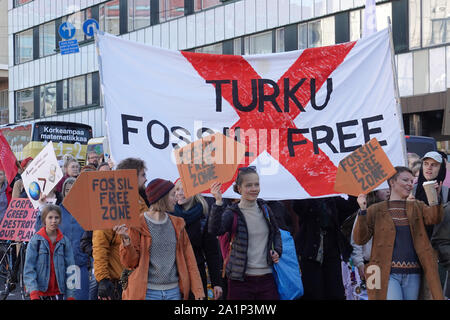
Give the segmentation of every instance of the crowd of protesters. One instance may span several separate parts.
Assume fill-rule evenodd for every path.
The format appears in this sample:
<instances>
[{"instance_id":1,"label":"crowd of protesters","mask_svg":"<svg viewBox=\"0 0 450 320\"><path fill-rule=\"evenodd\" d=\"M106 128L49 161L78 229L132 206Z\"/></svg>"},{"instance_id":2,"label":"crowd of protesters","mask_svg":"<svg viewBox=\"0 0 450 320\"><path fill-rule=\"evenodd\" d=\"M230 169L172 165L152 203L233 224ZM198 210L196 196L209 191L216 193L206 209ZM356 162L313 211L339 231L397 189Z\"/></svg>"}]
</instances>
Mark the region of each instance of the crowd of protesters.
<instances>
[{"instance_id":1,"label":"crowd of protesters","mask_svg":"<svg viewBox=\"0 0 450 320\"><path fill-rule=\"evenodd\" d=\"M294 239L304 291L301 300L377 299L384 300L448 299L450 295L450 225L449 188L443 185L446 174L446 155L438 152L429 152L422 158L414 154L408 154L408 167L396 167L396 174L387 181L388 188L371 192L367 195L298 200L266 201L258 198L260 191L259 176L256 167L244 167L239 169L233 188L237 199L222 199L221 183L210 185L211 198L198 195L186 198L181 179L174 182L158 178L147 183L146 173L152 166L141 159L127 158L116 164L102 161L95 152L90 152L83 167L70 155L64 156L62 167L64 176L51 193L41 195L35 234L27 245L24 273L25 284L31 299L52 300L65 299L88 300L177 300L185 299L274 300L280 299L271 267L284 255L279 229L287 230ZM140 227L117 226L108 230L84 230L62 203L81 172L134 169L138 178L140 215ZM20 174L33 159L27 158L20 163L20 171L12 183L8 185L4 172L0 170L0 220L4 217L10 198L27 198ZM422 184L426 181L434 181L439 203L430 203ZM75 289L66 285L70 266L76 266L79 278Z\"/></svg>"}]
</instances>

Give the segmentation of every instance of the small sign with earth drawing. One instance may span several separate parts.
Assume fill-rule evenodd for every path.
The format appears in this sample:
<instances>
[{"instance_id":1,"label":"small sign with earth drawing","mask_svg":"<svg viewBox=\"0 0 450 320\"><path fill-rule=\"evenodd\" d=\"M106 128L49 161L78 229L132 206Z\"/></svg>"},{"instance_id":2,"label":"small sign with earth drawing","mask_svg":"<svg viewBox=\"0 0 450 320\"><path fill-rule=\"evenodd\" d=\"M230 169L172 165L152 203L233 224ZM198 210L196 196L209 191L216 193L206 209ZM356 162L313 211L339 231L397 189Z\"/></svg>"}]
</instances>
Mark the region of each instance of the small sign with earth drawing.
<instances>
[{"instance_id":1,"label":"small sign with earth drawing","mask_svg":"<svg viewBox=\"0 0 450 320\"><path fill-rule=\"evenodd\" d=\"M58 163L54 150L53 143L49 142L44 148L29 165L22 175L23 185L28 197L32 203L34 208L38 208L39 204L39 199L42 193L48 195L63 177L62 171Z\"/></svg>"}]
</instances>

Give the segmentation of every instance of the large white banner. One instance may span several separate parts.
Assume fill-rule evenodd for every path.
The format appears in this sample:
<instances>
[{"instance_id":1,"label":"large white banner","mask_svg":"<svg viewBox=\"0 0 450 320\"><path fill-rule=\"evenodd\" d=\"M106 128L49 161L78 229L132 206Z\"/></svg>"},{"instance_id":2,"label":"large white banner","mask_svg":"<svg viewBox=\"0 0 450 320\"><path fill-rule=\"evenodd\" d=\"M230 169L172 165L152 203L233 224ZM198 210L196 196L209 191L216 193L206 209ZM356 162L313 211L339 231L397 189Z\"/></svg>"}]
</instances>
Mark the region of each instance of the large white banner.
<instances>
[{"instance_id":1,"label":"large white banner","mask_svg":"<svg viewBox=\"0 0 450 320\"><path fill-rule=\"evenodd\" d=\"M272 54L247 56L215 55L169 50L129 41L107 34L99 34L97 40L100 70L111 153L116 163L127 157L140 157L147 163L149 181L157 177L174 180L179 176L172 151L213 132L220 132L237 138L248 146L244 165L255 165L260 175L261 197L267 199L298 199L332 195L337 167L341 159L372 138L377 138L393 165L405 165L399 115L396 108L388 31L384 30L357 41L331 46ZM239 197L232 191L231 182L225 184L225 197Z\"/></svg>"}]
</instances>

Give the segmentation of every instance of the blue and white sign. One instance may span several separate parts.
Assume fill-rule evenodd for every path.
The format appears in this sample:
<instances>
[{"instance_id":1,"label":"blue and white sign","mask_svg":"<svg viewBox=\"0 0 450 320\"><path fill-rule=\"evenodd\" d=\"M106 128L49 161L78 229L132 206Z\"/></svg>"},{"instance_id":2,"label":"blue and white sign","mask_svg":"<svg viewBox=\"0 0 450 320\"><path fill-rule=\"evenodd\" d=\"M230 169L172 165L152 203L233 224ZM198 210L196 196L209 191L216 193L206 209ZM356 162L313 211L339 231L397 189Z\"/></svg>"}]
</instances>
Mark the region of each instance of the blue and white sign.
<instances>
[{"instance_id":1,"label":"blue and white sign","mask_svg":"<svg viewBox=\"0 0 450 320\"><path fill-rule=\"evenodd\" d=\"M99 23L94 19L87 19L83 24L83 30L86 35L91 37L95 35L94 34L95 30L99 30Z\"/></svg>"},{"instance_id":2,"label":"blue and white sign","mask_svg":"<svg viewBox=\"0 0 450 320\"><path fill-rule=\"evenodd\" d=\"M72 38L75 35L76 29L73 24L72 24L69 22L65 22L61 24L58 30L60 37L67 40Z\"/></svg>"},{"instance_id":3,"label":"blue and white sign","mask_svg":"<svg viewBox=\"0 0 450 320\"><path fill-rule=\"evenodd\" d=\"M69 54L74 53L78 53L79 51L79 47L78 42L75 38L74 40L60 41L59 44L61 55Z\"/></svg>"}]
</instances>

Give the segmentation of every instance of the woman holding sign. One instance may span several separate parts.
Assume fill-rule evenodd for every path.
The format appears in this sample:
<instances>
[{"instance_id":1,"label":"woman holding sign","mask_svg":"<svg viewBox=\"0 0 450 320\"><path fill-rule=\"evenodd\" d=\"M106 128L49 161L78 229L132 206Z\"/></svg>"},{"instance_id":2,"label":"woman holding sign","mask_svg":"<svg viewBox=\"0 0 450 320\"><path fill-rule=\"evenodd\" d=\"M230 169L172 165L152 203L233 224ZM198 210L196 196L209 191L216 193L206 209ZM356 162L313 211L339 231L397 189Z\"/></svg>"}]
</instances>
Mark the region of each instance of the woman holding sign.
<instances>
[{"instance_id":1,"label":"woman holding sign","mask_svg":"<svg viewBox=\"0 0 450 320\"><path fill-rule=\"evenodd\" d=\"M205 296L195 256L191 246L189 238L185 229L184 219L167 214L174 211L175 202L175 193L174 184L168 180L153 179L146 188L146 193L150 206L149 210L140 215L140 227L128 229L125 225L115 226L114 231L121 236L122 240L120 247L120 260L124 267L135 270L128 276L128 284L123 294L123 300L173 300L188 299L191 291L197 299L203 299Z\"/></svg>"},{"instance_id":2,"label":"woman holding sign","mask_svg":"<svg viewBox=\"0 0 450 320\"><path fill-rule=\"evenodd\" d=\"M390 189L390 200L371 205L367 210L366 195L359 195L358 202L360 209L353 233L355 244L364 245L373 237L373 243L370 261L366 268L366 277L368 295L370 300L418 300L420 283L423 274L430 289L433 299L444 299L438 274L437 261L426 232L425 225L432 225L440 222L443 215L442 205L436 204L429 206L420 201L407 199L411 192L414 178L410 169L405 167L396 167L396 173L388 181Z\"/></svg>"},{"instance_id":3,"label":"woman holding sign","mask_svg":"<svg viewBox=\"0 0 450 320\"><path fill-rule=\"evenodd\" d=\"M216 237L208 233L208 213L209 209L208 204L202 195L198 194L192 197L186 198L183 189L182 180L175 181L175 195L177 203L172 214L184 219L186 224L186 228L197 262L198 267L203 284L205 295L207 295L207 276L205 268L205 263L207 263L208 270L214 292L214 299L216 300L220 298L222 294L222 288L220 270L220 259L219 244Z\"/></svg>"},{"instance_id":4,"label":"woman holding sign","mask_svg":"<svg viewBox=\"0 0 450 320\"><path fill-rule=\"evenodd\" d=\"M220 183L214 183L211 187L211 193L216 200L211 209L209 224L209 233L219 236L227 232L231 233L229 258L225 259L226 274L228 279L228 300L278 300L279 296L272 270L272 264L277 263L282 252L281 236L273 212L263 200L257 198L260 191L259 178L255 166L240 168L234 185L234 191L241 195L240 202L224 208ZM265 212L269 215L267 219Z\"/></svg>"}]
</instances>

